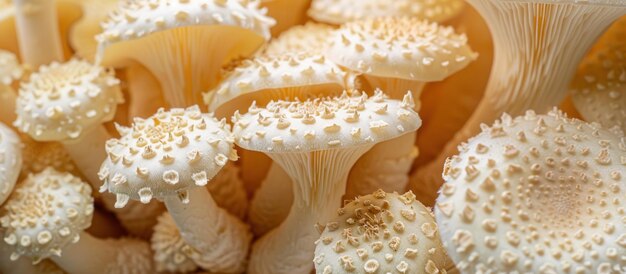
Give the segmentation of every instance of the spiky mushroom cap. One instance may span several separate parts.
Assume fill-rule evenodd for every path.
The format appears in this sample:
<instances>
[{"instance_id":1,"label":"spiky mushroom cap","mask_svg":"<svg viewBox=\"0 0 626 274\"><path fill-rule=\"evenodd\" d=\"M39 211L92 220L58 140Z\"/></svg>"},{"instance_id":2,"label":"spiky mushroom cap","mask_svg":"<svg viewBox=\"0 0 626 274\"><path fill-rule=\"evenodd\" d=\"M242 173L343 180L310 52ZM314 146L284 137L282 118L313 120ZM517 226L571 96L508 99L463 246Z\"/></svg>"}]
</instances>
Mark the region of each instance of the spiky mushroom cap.
<instances>
[{"instance_id":1,"label":"spiky mushroom cap","mask_svg":"<svg viewBox=\"0 0 626 274\"><path fill-rule=\"evenodd\" d=\"M312 53L323 54L328 44L330 35L335 28L332 26L324 24L312 22L307 22L306 24L292 27L280 34L280 36L270 41L265 50L263 55L274 56L280 56L288 52L297 53Z\"/></svg>"},{"instance_id":2,"label":"spiky mushroom cap","mask_svg":"<svg viewBox=\"0 0 626 274\"><path fill-rule=\"evenodd\" d=\"M525 115L515 118L505 115L490 127L485 125L481 133L460 146L460 154L446 160L443 176L446 182L440 190L435 209L435 213L442 239L450 256L462 273L496 272L541 273L623 273L626 269L626 235L624 199L626 192L624 181L626 161L626 139L599 126L568 118L558 111L553 111L546 115L537 115L529 110Z\"/></svg>"},{"instance_id":3,"label":"spiky mushroom cap","mask_svg":"<svg viewBox=\"0 0 626 274\"><path fill-rule=\"evenodd\" d=\"M584 119L590 122L597 122L608 128L617 127L626 133L626 44L613 45L593 53L583 61L571 85L572 99L574 104Z\"/></svg>"},{"instance_id":4,"label":"spiky mushroom cap","mask_svg":"<svg viewBox=\"0 0 626 274\"><path fill-rule=\"evenodd\" d=\"M310 8L308 12L309 16L318 21L338 25L352 21L371 18L384 17L396 17L407 16L434 22L442 22L451 19L460 13L464 7L464 2L459 0L437 0L433 1L419 0L363 0L356 3L350 0L313 0Z\"/></svg>"},{"instance_id":5,"label":"spiky mushroom cap","mask_svg":"<svg viewBox=\"0 0 626 274\"><path fill-rule=\"evenodd\" d=\"M307 53L283 53L282 56L273 57L261 56L244 61L238 66L228 73L225 79L213 90L205 93L205 101L208 105L210 110L214 110L218 113L224 112L220 107L231 108L228 116L232 115L235 110L247 108L253 100L263 106L273 99L293 99L297 97L301 98L318 94L331 93L338 94L344 89L353 87L354 75L348 72L319 54ZM314 86L323 86L319 91ZM297 89L302 88L302 93ZM269 92L273 89L277 92ZM303 90L311 90L307 93ZM334 89L328 86L334 86Z\"/></svg>"},{"instance_id":6,"label":"spiky mushroom cap","mask_svg":"<svg viewBox=\"0 0 626 274\"><path fill-rule=\"evenodd\" d=\"M372 194L361 196L350 202L337 211L337 216L327 223L316 245L314 262L317 274L342 273L444 273L449 260L439 238L438 230L431 211L415 199L415 195L411 191L401 195L394 193L385 193L381 189Z\"/></svg>"},{"instance_id":7,"label":"spiky mushroom cap","mask_svg":"<svg viewBox=\"0 0 626 274\"><path fill-rule=\"evenodd\" d=\"M23 73L23 69L19 62L18 58L14 53L4 50L0 50L0 86L2 85L6 86L10 86L15 80L20 79Z\"/></svg>"},{"instance_id":8,"label":"spiky mushroom cap","mask_svg":"<svg viewBox=\"0 0 626 274\"><path fill-rule=\"evenodd\" d=\"M114 77L113 71L76 59L63 63L55 62L49 65L41 66L39 71L31 75L29 80L21 85L16 105L17 118L14 125L37 141L60 141L81 139L82 134L114 118L117 105L123 102L123 97L119 85L120 81Z\"/></svg>"},{"instance_id":9,"label":"spiky mushroom cap","mask_svg":"<svg viewBox=\"0 0 626 274\"><path fill-rule=\"evenodd\" d=\"M20 174L22 163L22 153L21 151L22 145L18 136L14 131L0 122L0 204L4 203L11 193Z\"/></svg>"},{"instance_id":10,"label":"spiky mushroom cap","mask_svg":"<svg viewBox=\"0 0 626 274\"><path fill-rule=\"evenodd\" d=\"M15 249L10 258L14 261L23 255L33 258L34 262L38 262L53 255L60 256L63 248L79 241L81 232L90 226L94 209L90 186L75 176L49 168L40 173L28 176L17 188L4 207L6 213L0 218L0 222L4 231L4 241Z\"/></svg>"},{"instance_id":11,"label":"spiky mushroom cap","mask_svg":"<svg viewBox=\"0 0 626 274\"><path fill-rule=\"evenodd\" d=\"M369 97L365 94L349 96L345 93L339 97L326 97L293 102L285 101L270 102L265 108L258 108L253 104L245 115L236 114L233 118L234 130L238 145L246 149L271 153L292 152L302 152L370 145L397 137L416 130L421 124L421 120L416 112L412 108L414 103L411 94L407 93L403 101L388 99L379 89L374 96Z\"/></svg>"},{"instance_id":12,"label":"spiky mushroom cap","mask_svg":"<svg viewBox=\"0 0 626 274\"><path fill-rule=\"evenodd\" d=\"M186 109L177 108L166 111L160 108L157 113L146 119L136 118L131 128L117 127L122 137L107 141L106 150L108 156L101 166L99 176L103 183L100 192L108 191L117 195L116 207L120 208L125 206L129 199L139 200L143 203L149 203L153 197L159 199L172 195L177 195L183 203L188 202L188 188L205 186L221 169L228 161L237 159L229 126L223 118L220 122L210 114L202 113L197 105Z\"/></svg>"},{"instance_id":13,"label":"spiky mushroom cap","mask_svg":"<svg viewBox=\"0 0 626 274\"><path fill-rule=\"evenodd\" d=\"M440 26L436 24L414 18L404 17L387 17L363 20L347 23L335 31L327 51L327 57L338 64L359 72L374 76L404 79L427 82L432 81L439 81L463 68L478 56L467 46L467 39L465 35L456 34L453 28Z\"/></svg>"}]
</instances>

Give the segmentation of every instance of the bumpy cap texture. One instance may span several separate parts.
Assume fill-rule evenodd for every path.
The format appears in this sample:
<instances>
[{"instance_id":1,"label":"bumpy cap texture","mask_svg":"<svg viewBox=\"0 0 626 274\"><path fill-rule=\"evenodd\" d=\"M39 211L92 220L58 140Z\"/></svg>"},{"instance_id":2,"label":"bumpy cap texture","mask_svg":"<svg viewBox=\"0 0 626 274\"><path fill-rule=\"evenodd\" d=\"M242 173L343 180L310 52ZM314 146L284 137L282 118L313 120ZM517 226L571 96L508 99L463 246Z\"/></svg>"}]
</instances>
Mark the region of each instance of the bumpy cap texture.
<instances>
[{"instance_id":1,"label":"bumpy cap texture","mask_svg":"<svg viewBox=\"0 0 626 274\"><path fill-rule=\"evenodd\" d=\"M11 193L20 174L22 163L22 145L18 136L14 131L0 122L0 204L4 203Z\"/></svg>"},{"instance_id":2,"label":"bumpy cap texture","mask_svg":"<svg viewBox=\"0 0 626 274\"><path fill-rule=\"evenodd\" d=\"M23 68L21 66L17 57L14 53L4 50L0 50L0 85L10 85L14 81L18 79L22 76L23 72Z\"/></svg>"},{"instance_id":3,"label":"bumpy cap texture","mask_svg":"<svg viewBox=\"0 0 626 274\"><path fill-rule=\"evenodd\" d=\"M330 35L334 28L333 26L312 22L307 22L306 24L292 27L280 34L280 36L270 41L265 50L263 55L278 56L288 53L312 53L323 54L328 44Z\"/></svg>"}]
</instances>

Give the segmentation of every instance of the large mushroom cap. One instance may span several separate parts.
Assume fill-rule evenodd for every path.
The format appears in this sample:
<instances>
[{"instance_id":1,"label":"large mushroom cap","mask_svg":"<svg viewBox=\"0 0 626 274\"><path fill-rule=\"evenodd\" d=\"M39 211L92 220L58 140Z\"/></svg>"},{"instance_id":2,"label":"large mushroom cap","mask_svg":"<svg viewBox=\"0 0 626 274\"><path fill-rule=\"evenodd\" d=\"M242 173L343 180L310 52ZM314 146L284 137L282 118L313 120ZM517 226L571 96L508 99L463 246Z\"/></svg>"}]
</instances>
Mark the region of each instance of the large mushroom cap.
<instances>
[{"instance_id":1,"label":"large mushroom cap","mask_svg":"<svg viewBox=\"0 0 626 274\"><path fill-rule=\"evenodd\" d=\"M18 136L12 129L0 123L0 204L4 203L11 193L20 174L22 163L22 156L21 147L22 145Z\"/></svg>"},{"instance_id":2,"label":"large mushroom cap","mask_svg":"<svg viewBox=\"0 0 626 274\"><path fill-rule=\"evenodd\" d=\"M405 79L425 82L442 80L448 76L463 68L478 56L467 46L467 38L463 35L456 34L453 28L440 26L435 23L430 23L416 18L402 17L387 17L363 20L347 23L335 31L326 54L330 59L338 64L360 72L375 76Z\"/></svg>"},{"instance_id":3,"label":"large mushroom cap","mask_svg":"<svg viewBox=\"0 0 626 274\"><path fill-rule=\"evenodd\" d=\"M546 115L535 115L532 111L514 119L506 115L490 127L484 126L481 133L462 146L460 154L447 160L443 175L446 182L440 190L435 212L442 239L448 252L462 273L625 273L626 235L624 200L626 193L624 182L626 159L626 144L624 138L593 124L567 118L559 112L554 111Z\"/></svg>"},{"instance_id":4,"label":"large mushroom cap","mask_svg":"<svg viewBox=\"0 0 626 274\"><path fill-rule=\"evenodd\" d=\"M189 188L206 185L228 161L237 159L229 127L224 120L218 121L210 114L201 113L197 105L186 109L177 108L166 111L162 109L147 119L136 118L131 128L117 127L122 136L118 139L110 139L106 145L107 158L102 165L99 173L100 179L104 181L101 191L107 191L117 194L116 207L123 207L130 198L147 204L153 197L160 199L172 195L177 195L184 200Z\"/></svg>"},{"instance_id":5,"label":"large mushroom cap","mask_svg":"<svg viewBox=\"0 0 626 274\"><path fill-rule=\"evenodd\" d=\"M28 176L17 188L4 207L6 212L0 220L2 226L5 231L4 236L4 241L13 247L14 251L11 255L11 259L15 260L23 255L33 258L35 262L53 255L60 256L63 248L70 244L76 243L79 239L79 234L90 225L94 209L90 186L79 179L67 173L62 173L50 168L40 173Z\"/></svg>"},{"instance_id":6,"label":"large mushroom cap","mask_svg":"<svg viewBox=\"0 0 626 274\"><path fill-rule=\"evenodd\" d=\"M440 240L438 230L431 211L415 199L415 195L411 191L401 195L394 193L385 193L381 189L372 194L359 197L349 203L337 211L337 217L333 218L326 226L317 243L314 261L317 273L431 273L445 273L449 260Z\"/></svg>"},{"instance_id":7,"label":"large mushroom cap","mask_svg":"<svg viewBox=\"0 0 626 274\"><path fill-rule=\"evenodd\" d=\"M13 82L21 77L23 73L23 69L19 62L18 58L14 53L4 50L0 50L0 85L8 86L12 84Z\"/></svg>"},{"instance_id":8,"label":"large mushroom cap","mask_svg":"<svg viewBox=\"0 0 626 274\"><path fill-rule=\"evenodd\" d=\"M234 114L234 133L238 138L237 144L245 149L265 152L312 151L366 145L370 145L397 137L416 130L421 125L421 121L417 113L412 110L413 100L409 92L402 101L388 99L380 90L374 96L369 97L364 93L360 96L349 96L345 93L339 97L326 97L293 102L285 101L270 102L265 108L258 108L253 104L245 115Z\"/></svg>"},{"instance_id":9,"label":"large mushroom cap","mask_svg":"<svg viewBox=\"0 0 626 274\"><path fill-rule=\"evenodd\" d=\"M55 62L47 66L41 66L39 71L31 75L29 81L22 83L16 105L17 119L14 125L37 141L56 141L81 138L82 134L98 126L102 123L113 119L117 105L123 102L123 97L119 85L119 80L115 78L112 71L103 68L84 61L74 59L65 63L59 63Z\"/></svg>"},{"instance_id":10,"label":"large mushroom cap","mask_svg":"<svg viewBox=\"0 0 626 274\"><path fill-rule=\"evenodd\" d=\"M579 112L587 121L599 123L608 128L617 127L626 133L626 44L620 45L613 45L594 53L582 63L574 80L570 87L571 89L573 102Z\"/></svg>"},{"instance_id":11,"label":"large mushroom cap","mask_svg":"<svg viewBox=\"0 0 626 274\"><path fill-rule=\"evenodd\" d=\"M270 41L264 52L265 55L274 56L279 56L289 52L296 53L314 53L323 54L327 46L331 32L335 29L333 26L312 22L307 22L306 24L292 27L280 34L280 36Z\"/></svg>"},{"instance_id":12,"label":"large mushroom cap","mask_svg":"<svg viewBox=\"0 0 626 274\"><path fill-rule=\"evenodd\" d=\"M460 13L464 5L463 1L457 0L363 0L356 2L349 0L313 0L310 8L308 12L309 16L318 21L339 25L347 22L356 20L380 17L392 17L409 16L436 22L442 22L452 18Z\"/></svg>"}]
</instances>

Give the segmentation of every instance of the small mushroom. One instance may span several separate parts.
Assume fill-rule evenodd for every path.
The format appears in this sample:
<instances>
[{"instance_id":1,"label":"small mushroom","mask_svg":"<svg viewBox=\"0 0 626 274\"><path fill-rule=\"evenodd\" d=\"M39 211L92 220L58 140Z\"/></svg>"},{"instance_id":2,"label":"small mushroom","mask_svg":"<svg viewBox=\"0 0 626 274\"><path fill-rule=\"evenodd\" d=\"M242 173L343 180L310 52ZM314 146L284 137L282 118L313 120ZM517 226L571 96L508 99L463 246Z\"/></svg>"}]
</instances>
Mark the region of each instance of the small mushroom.
<instances>
[{"instance_id":1,"label":"small mushroom","mask_svg":"<svg viewBox=\"0 0 626 274\"><path fill-rule=\"evenodd\" d=\"M340 273L447 273L446 269L452 265L441 242L436 224L431 211L415 199L415 195L411 191L401 195L396 193L385 193L382 189L371 194L360 196L337 210L336 216L329 220L316 243L314 263L317 274Z\"/></svg>"},{"instance_id":2,"label":"small mushroom","mask_svg":"<svg viewBox=\"0 0 626 274\"><path fill-rule=\"evenodd\" d=\"M461 145L459 154L447 159L443 174L446 183L440 189L435 208L435 215L445 247L461 273L625 273L626 265L623 256L626 252L626 212L624 208L626 166L626 140L623 136L607 130L598 125L568 118L556 110L544 115L538 115L531 111L522 116L512 118L506 114L489 126L484 125L481 133Z\"/></svg>"},{"instance_id":3,"label":"small mushroom","mask_svg":"<svg viewBox=\"0 0 626 274\"><path fill-rule=\"evenodd\" d=\"M22 164L22 154L21 147L22 145L19 138L15 132L10 128L1 123L0 124L0 205L5 202L11 193L19 177Z\"/></svg>"},{"instance_id":4,"label":"small mushroom","mask_svg":"<svg viewBox=\"0 0 626 274\"><path fill-rule=\"evenodd\" d=\"M72 175L56 171L50 168L40 173L30 176L20 183L4 207L5 212L0 220L4 233L4 242L9 245L13 252L10 256L11 260L16 260L22 256L30 257L35 264L43 259L50 258L63 269L70 273L148 273L152 271L151 250L147 243L139 240L125 239L106 240L98 239L82 231L90 226L94 209L90 186Z\"/></svg>"}]
</instances>

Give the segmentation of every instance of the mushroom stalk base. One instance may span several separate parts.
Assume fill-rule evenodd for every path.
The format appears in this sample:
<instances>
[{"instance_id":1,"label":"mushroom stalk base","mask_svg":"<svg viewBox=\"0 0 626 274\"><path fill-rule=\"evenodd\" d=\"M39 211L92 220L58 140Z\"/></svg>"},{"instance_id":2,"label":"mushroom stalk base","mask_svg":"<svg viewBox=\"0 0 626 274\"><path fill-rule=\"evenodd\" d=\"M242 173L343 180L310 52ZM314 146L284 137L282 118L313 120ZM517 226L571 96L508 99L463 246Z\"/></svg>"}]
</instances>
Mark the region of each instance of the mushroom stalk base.
<instances>
[{"instance_id":1,"label":"mushroom stalk base","mask_svg":"<svg viewBox=\"0 0 626 274\"><path fill-rule=\"evenodd\" d=\"M245 262L250 242L252 237L247 226L237 218L231 215L223 209L219 208L205 187L197 187L189 190L189 203L183 204L177 196L164 198L164 203L175 222L185 242L201 255L197 258L194 258L195 262L203 268L212 272L231 273L242 273L245 268Z\"/></svg>"},{"instance_id":2,"label":"mushroom stalk base","mask_svg":"<svg viewBox=\"0 0 626 274\"><path fill-rule=\"evenodd\" d=\"M248 216L253 232L257 237L265 234L279 225L287 216L293 202L293 187L292 182L288 174L277 164L273 162L266 177L252 199Z\"/></svg>"},{"instance_id":3,"label":"mushroom stalk base","mask_svg":"<svg viewBox=\"0 0 626 274\"><path fill-rule=\"evenodd\" d=\"M97 238L83 231L80 235L80 240L76 243L66 246L62 251L61 256L52 256L51 259L66 272L71 274L76 273L105 273L108 264L116 261L117 253L117 247L110 242Z\"/></svg>"},{"instance_id":4,"label":"mushroom stalk base","mask_svg":"<svg viewBox=\"0 0 626 274\"><path fill-rule=\"evenodd\" d=\"M41 65L63 60L63 52L56 10L56 0L13 0L16 10L16 27L18 36L18 40L22 61L36 69Z\"/></svg>"},{"instance_id":5,"label":"mushroom stalk base","mask_svg":"<svg viewBox=\"0 0 626 274\"><path fill-rule=\"evenodd\" d=\"M315 227L316 224L325 224L333 215L340 204L340 200L345 191L347 177L350 169L356 161L361 156L373 146L366 145L355 147L297 153L273 153L268 155L281 166L294 182L293 188L294 202L285 221L254 244L247 274L309 274L312 269L315 246L314 242L320 236Z\"/></svg>"},{"instance_id":6,"label":"mushroom stalk base","mask_svg":"<svg viewBox=\"0 0 626 274\"><path fill-rule=\"evenodd\" d=\"M479 132L481 123L491 123L505 112L513 116L521 115L525 111L530 109L542 113L559 104L566 96L569 84L581 59L598 37L610 24L626 12L626 8L618 6L564 3L529 3L514 1L470 0L469 3L477 9L485 19L494 38L494 61L489 82L483 98L470 118L434 161L419 170L410 184L422 202L427 205L432 205L437 195L436 191L444 180L440 177L444 160L457 152L457 146ZM525 28L520 32L520 25Z\"/></svg>"}]
</instances>

